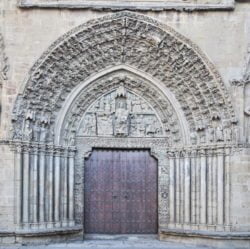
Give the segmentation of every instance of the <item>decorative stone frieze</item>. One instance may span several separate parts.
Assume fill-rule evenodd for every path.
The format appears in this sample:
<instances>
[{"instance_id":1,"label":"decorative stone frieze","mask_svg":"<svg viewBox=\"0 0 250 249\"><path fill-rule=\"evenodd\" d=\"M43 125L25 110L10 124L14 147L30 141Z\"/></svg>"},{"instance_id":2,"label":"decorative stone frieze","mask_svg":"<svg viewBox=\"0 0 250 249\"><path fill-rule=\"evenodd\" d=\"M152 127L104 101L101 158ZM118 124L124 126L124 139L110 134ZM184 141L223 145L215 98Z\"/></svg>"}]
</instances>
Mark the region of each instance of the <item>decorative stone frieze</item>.
<instances>
[{"instance_id":1,"label":"decorative stone frieze","mask_svg":"<svg viewBox=\"0 0 250 249\"><path fill-rule=\"evenodd\" d=\"M157 11L166 10L191 11L200 10L230 10L234 9L234 0L217 0L219 1L211 0L198 0L188 0L190 1L182 0L169 0L149 1L133 1L129 0L127 1L121 0L117 1L113 0L106 0L104 5L103 1L93 0L20 0L19 5L17 6L24 8L52 8L85 9L89 8L98 9L103 9L120 10L124 9L141 10L153 10Z\"/></svg>"}]
</instances>

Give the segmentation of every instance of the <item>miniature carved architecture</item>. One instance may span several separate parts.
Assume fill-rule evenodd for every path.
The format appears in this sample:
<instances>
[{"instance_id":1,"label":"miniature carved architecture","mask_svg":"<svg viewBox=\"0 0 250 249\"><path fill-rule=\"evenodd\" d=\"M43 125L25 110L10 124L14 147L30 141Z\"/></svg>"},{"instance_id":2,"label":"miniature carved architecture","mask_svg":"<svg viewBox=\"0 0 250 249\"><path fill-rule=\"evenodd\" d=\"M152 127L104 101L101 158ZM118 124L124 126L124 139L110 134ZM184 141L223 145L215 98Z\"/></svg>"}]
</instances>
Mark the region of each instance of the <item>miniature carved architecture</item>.
<instances>
[{"instance_id":1,"label":"miniature carved architecture","mask_svg":"<svg viewBox=\"0 0 250 249\"><path fill-rule=\"evenodd\" d=\"M9 113L1 127L3 134L1 142L2 169L9 167L11 172L8 180L13 188L8 195L10 201L8 205L0 202L0 211L6 212L7 221L0 215L0 237L1 241L30 242L84 237L84 218L85 164L95 149L124 150L148 150L157 161L157 188L158 224L157 231L160 239L174 240L175 238L205 243L209 240L218 245L230 242L232 246L249 246L250 232L250 183L250 152L249 148L250 136L250 63L248 59L244 77L240 80L233 80L241 75L232 75L224 80L218 70L203 51L180 32L176 32L172 27L146 15L128 11L121 11L98 17L85 22L74 28L70 28L46 50L23 77L25 81L22 89L16 91L9 103L5 104L4 111ZM30 13L38 8L61 8L52 1L20 1L18 11ZM233 16L238 7L250 9L250 3L234 3L234 1L218 1L218 9L236 9L229 13ZM205 3L196 5L190 1L185 8L205 9ZM173 5L163 9L179 9L178 4L183 8L184 1L173 1ZM74 8L74 1L62 1L62 8ZM0 38L0 55L6 63L6 58ZM78 9L86 7L84 1L79 1ZM216 8L216 4L207 6L207 12ZM19 84L18 77L13 72L12 80ZM8 183L0 177L1 185ZM250 18L249 14L243 17L239 14L239 18ZM70 12L72 16L77 15L78 11ZM4 207L11 206L9 213ZM35 59L33 48L33 56L29 64ZM185 11L177 15L187 15ZM6 42L11 40L11 33ZM48 17L54 13L47 12ZM250 41L250 31L247 37ZM194 12L189 15L198 15ZM177 13L173 10L169 13Z\"/></svg>"}]
</instances>

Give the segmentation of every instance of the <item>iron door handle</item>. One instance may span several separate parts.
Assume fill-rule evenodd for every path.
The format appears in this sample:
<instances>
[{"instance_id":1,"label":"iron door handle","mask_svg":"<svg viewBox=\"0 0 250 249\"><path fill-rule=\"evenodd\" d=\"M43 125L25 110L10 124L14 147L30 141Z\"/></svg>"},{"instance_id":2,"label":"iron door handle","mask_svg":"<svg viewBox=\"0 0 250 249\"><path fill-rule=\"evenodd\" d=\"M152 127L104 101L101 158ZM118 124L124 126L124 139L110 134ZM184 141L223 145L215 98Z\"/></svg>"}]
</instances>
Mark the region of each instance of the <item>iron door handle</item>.
<instances>
[{"instance_id":1,"label":"iron door handle","mask_svg":"<svg viewBox=\"0 0 250 249\"><path fill-rule=\"evenodd\" d=\"M115 199L119 196L114 196L116 195L112 196L113 199Z\"/></svg>"}]
</instances>

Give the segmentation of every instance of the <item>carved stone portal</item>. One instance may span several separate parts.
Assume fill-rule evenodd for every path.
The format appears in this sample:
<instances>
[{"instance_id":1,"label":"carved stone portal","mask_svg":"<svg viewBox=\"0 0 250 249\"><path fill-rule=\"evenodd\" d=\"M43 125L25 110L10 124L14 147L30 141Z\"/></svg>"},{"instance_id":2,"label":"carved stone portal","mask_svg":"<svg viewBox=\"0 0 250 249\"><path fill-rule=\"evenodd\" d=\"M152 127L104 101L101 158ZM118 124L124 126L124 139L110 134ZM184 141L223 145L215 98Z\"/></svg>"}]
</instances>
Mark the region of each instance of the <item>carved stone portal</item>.
<instances>
[{"instance_id":1,"label":"carved stone portal","mask_svg":"<svg viewBox=\"0 0 250 249\"><path fill-rule=\"evenodd\" d=\"M84 209L83 194L84 172L84 160L93 148L133 148L150 149L152 154L158 159L158 200L159 232L169 228L180 229L186 228L195 230L200 229L209 230L211 225L223 232L230 224L230 211L224 208L230 205L230 151L237 139L237 121L231 100L217 71L198 48L184 37L167 27L147 17L128 12L120 12L88 23L78 27L62 37L43 55L30 71L30 76L23 94L18 97L13 112L13 137L15 148L16 169L20 169L18 179L17 200L18 206L17 215L18 227L26 229L39 229L70 228L83 224L82 214Z\"/></svg>"}]
</instances>

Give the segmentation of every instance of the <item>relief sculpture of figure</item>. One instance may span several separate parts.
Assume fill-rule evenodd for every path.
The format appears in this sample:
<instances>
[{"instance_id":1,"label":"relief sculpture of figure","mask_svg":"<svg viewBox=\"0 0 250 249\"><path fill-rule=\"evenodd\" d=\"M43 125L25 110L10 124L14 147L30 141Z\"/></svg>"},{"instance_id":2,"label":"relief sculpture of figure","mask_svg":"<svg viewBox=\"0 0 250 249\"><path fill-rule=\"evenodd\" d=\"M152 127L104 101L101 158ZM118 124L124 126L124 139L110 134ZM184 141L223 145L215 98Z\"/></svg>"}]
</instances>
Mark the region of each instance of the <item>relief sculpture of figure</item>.
<instances>
[{"instance_id":1,"label":"relief sculpture of figure","mask_svg":"<svg viewBox=\"0 0 250 249\"><path fill-rule=\"evenodd\" d=\"M23 136L23 140L25 141L29 141L32 140L33 135L33 131L32 129L30 120L28 119L27 121L26 119L24 132Z\"/></svg>"},{"instance_id":2,"label":"relief sculpture of figure","mask_svg":"<svg viewBox=\"0 0 250 249\"><path fill-rule=\"evenodd\" d=\"M230 123L226 122L224 128L224 139L225 141L230 142L232 139L232 130L230 126Z\"/></svg>"},{"instance_id":3,"label":"relief sculpture of figure","mask_svg":"<svg viewBox=\"0 0 250 249\"><path fill-rule=\"evenodd\" d=\"M245 129L246 131L245 130L247 142L250 142L250 106L247 106L244 111L245 115Z\"/></svg>"},{"instance_id":4,"label":"relief sculpture of figure","mask_svg":"<svg viewBox=\"0 0 250 249\"><path fill-rule=\"evenodd\" d=\"M90 115L86 115L85 118L83 125L82 132L83 135L96 135L96 128L95 119L93 119Z\"/></svg>"},{"instance_id":5,"label":"relief sculpture of figure","mask_svg":"<svg viewBox=\"0 0 250 249\"><path fill-rule=\"evenodd\" d=\"M39 123L40 122L36 121L33 128L34 137L34 141L39 142L40 136L40 128Z\"/></svg>"},{"instance_id":6,"label":"relief sculpture of figure","mask_svg":"<svg viewBox=\"0 0 250 249\"><path fill-rule=\"evenodd\" d=\"M215 136L215 132L214 128L210 126L210 127L207 128L207 135L206 133L207 137L207 142L214 142Z\"/></svg>"},{"instance_id":7,"label":"relief sculpture of figure","mask_svg":"<svg viewBox=\"0 0 250 249\"><path fill-rule=\"evenodd\" d=\"M118 108L115 113L115 135L120 136L128 136L128 132L129 128L128 126L129 122L129 111L122 108Z\"/></svg>"},{"instance_id":8,"label":"relief sculpture of figure","mask_svg":"<svg viewBox=\"0 0 250 249\"><path fill-rule=\"evenodd\" d=\"M215 136L216 134L216 141L224 141L223 129L221 124L217 126L219 127L216 128Z\"/></svg>"},{"instance_id":9,"label":"relief sculpture of figure","mask_svg":"<svg viewBox=\"0 0 250 249\"><path fill-rule=\"evenodd\" d=\"M129 112L127 109L127 94L126 90L122 84L116 91L116 102L115 121L114 132L116 136L128 136L129 128Z\"/></svg>"},{"instance_id":10,"label":"relief sculpture of figure","mask_svg":"<svg viewBox=\"0 0 250 249\"><path fill-rule=\"evenodd\" d=\"M48 134L47 129L47 128L45 123L42 123L40 133L40 140L41 142L45 142L47 138L47 132Z\"/></svg>"}]
</instances>

